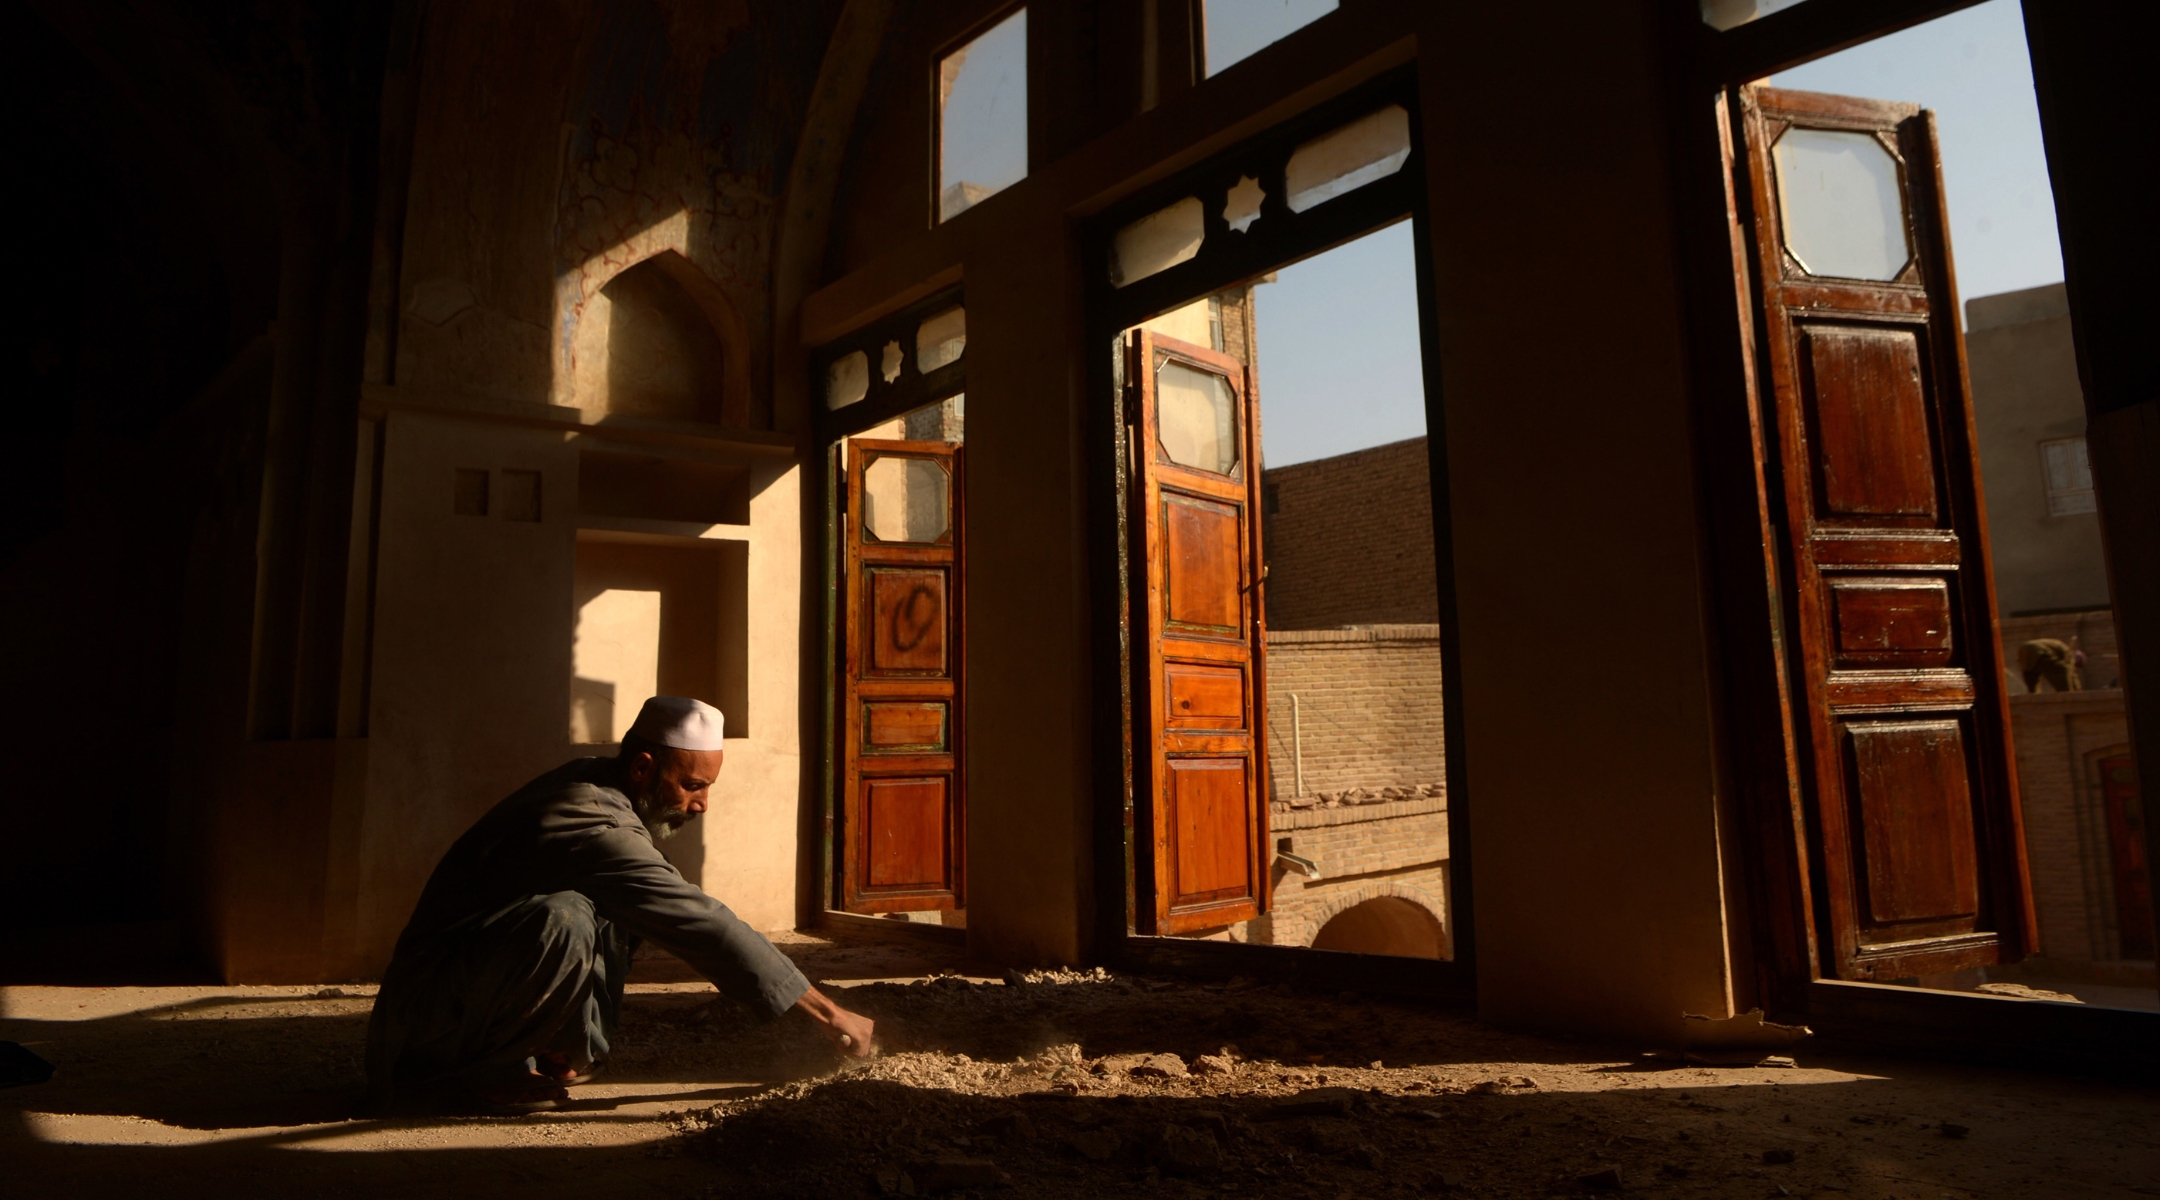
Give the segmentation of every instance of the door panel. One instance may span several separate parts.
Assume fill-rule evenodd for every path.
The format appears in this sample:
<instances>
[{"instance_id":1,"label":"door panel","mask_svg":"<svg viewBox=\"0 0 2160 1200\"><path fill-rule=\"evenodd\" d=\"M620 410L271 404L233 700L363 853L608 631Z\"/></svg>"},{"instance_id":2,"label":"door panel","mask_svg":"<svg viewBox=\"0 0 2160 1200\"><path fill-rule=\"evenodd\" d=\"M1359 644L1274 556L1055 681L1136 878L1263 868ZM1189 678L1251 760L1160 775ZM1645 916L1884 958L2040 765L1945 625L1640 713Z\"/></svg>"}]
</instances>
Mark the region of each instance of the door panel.
<instances>
[{"instance_id":1,"label":"door panel","mask_svg":"<svg viewBox=\"0 0 2160 1200\"><path fill-rule=\"evenodd\" d=\"M1907 940L1915 931L1894 926L1972 916L1978 909L1972 837L1972 808L1961 728L1956 720L1918 722L1858 722L1847 724L1853 767L1853 788L1859 803L1870 923L1862 928L1863 943Z\"/></svg>"},{"instance_id":2,"label":"door panel","mask_svg":"<svg viewBox=\"0 0 2160 1200\"><path fill-rule=\"evenodd\" d=\"M1167 763L1174 816L1169 823L1175 869L1175 891L1171 899L1171 908L1245 898L1250 892L1250 823L1244 819L1249 783L1245 756L1217 758L1171 758Z\"/></svg>"},{"instance_id":3,"label":"door panel","mask_svg":"<svg viewBox=\"0 0 2160 1200\"><path fill-rule=\"evenodd\" d=\"M1243 671L1238 668L1195 663L1169 662L1164 666L1165 726L1171 729L1241 729L1244 723L1245 697Z\"/></svg>"},{"instance_id":4,"label":"door panel","mask_svg":"<svg viewBox=\"0 0 2160 1200\"><path fill-rule=\"evenodd\" d=\"M1892 577L1829 580L1837 649L1835 667L1849 669L1892 666L1933 667L1949 666L1953 653L1948 585L1943 579L1903 579Z\"/></svg>"},{"instance_id":5,"label":"door panel","mask_svg":"<svg viewBox=\"0 0 2160 1200\"><path fill-rule=\"evenodd\" d=\"M1796 648L1795 712L1807 748L1806 789L1823 972L1847 979L1886 980L2018 960L2035 944L1971 415L1931 115L1911 105L1746 87L1740 91L1768 390L1774 404L1770 505L1786 564L1780 603Z\"/></svg>"},{"instance_id":6,"label":"door panel","mask_svg":"<svg viewBox=\"0 0 2160 1200\"><path fill-rule=\"evenodd\" d=\"M2133 757L2127 753L2105 757L2097 764L2108 827L2118 921L2119 956L2126 959L2153 958L2155 949L2154 920L2144 826L2144 815Z\"/></svg>"},{"instance_id":7,"label":"door panel","mask_svg":"<svg viewBox=\"0 0 2160 1200\"><path fill-rule=\"evenodd\" d=\"M1244 566L1242 508L1165 490L1163 497L1164 581L1167 626L1179 632L1233 638L1240 636L1243 613L1241 575Z\"/></svg>"},{"instance_id":8,"label":"door panel","mask_svg":"<svg viewBox=\"0 0 2160 1200\"><path fill-rule=\"evenodd\" d=\"M946 881L951 809L947 775L924 777L871 778L864 781L863 819L867 883L870 888L943 888Z\"/></svg>"},{"instance_id":9,"label":"door panel","mask_svg":"<svg viewBox=\"0 0 2160 1200\"><path fill-rule=\"evenodd\" d=\"M1143 841L1137 867L1142 896L1136 922L1143 934L1175 934L1222 927L1258 916L1267 906L1264 752L1256 731L1264 729L1263 618L1259 568L1257 433L1246 370L1235 358L1138 330L1127 345L1128 422L1134 462L1131 511L1143 518L1133 540L1134 626L1145 634L1134 660L1135 789Z\"/></svg>"},{"instance_id":10,"label":"door panel","mask_svg":"<svg viewBox=\"0 0 2160 1200\"><path fill-rule=\"evenodd\" d=\"M1927 405L1922 388L1917 334L1909 329L1802 326L1807 392L1818 439L1816 460L1821 478L1822 514L1827 517L1917 517L1932 521L1937 511L1933 468L1935 448L1929 435Z\"/></svg>"},{"instance_id":11,"label":"door panel","mask_svg":"<svg viewBox=\"0 0 2160 1200\"><path fill-rule=\"evenodd\" d=\"M945 636L948 617L946 569L905 569L866 567L871 601L864 611L870 622L862 631L863 643L870 647L870 665L865 677L900 675L942 675L946 669Z\"/></svg>"},{"instance_id":12,"label":"door panel","mask_svg":"<svg viewBox=\"0 0 2160 1200\"><path fill-rule=\"evenodd\" d=\"M842 907L858 913L964 908L965 814L962 623L964 510L959 444L858 439L846 443L848 486L841 518L846 556L841 712L842 812Z\"/></svg>"}]
</instances>

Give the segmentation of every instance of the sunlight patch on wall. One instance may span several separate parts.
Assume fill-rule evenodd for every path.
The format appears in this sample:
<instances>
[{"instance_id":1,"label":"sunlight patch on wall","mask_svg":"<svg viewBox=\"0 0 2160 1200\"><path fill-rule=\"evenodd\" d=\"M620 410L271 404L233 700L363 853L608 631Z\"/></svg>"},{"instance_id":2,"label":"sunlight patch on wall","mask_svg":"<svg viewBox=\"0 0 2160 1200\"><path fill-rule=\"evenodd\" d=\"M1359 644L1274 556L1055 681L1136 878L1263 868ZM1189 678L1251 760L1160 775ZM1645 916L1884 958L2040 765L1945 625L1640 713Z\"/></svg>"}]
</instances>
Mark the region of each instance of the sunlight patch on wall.
<instances>
[{"instance_id":1,"label":"sunlight patch on wall","mask_svg":"<svg viewBox=\"0 0 2160 1200\"><path fill-rule=\"evenodd\" d=\"M569 737L573 744L619 743L646 699L657 693L662 593L656 590L606 589L586 601L579 609L574 638L574 657Z\"/></svg>"}]
</instances>

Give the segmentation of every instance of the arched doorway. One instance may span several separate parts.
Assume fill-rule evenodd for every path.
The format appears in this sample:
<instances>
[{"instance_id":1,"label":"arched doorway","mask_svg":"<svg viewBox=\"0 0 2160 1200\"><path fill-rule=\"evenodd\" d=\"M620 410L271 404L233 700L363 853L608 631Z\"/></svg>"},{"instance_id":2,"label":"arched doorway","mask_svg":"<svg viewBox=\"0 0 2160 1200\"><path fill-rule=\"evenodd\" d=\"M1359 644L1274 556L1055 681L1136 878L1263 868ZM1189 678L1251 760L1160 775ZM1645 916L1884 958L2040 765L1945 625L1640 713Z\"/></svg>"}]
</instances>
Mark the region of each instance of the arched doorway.
<instances>
[{"instance_id":1,"label":"arched doorway","mask_svg":"<svg viewBox=\"0 0 2160 1200\"><path fill-rule=\"evenodd\" d=\"M1448 956L1448 938L1438 919L1423 906L1403 898L1384 896L1363 901L1333 916L1320 930L1311 944L1317 949L1440 959Z\"/></svg>"}]
</instances>

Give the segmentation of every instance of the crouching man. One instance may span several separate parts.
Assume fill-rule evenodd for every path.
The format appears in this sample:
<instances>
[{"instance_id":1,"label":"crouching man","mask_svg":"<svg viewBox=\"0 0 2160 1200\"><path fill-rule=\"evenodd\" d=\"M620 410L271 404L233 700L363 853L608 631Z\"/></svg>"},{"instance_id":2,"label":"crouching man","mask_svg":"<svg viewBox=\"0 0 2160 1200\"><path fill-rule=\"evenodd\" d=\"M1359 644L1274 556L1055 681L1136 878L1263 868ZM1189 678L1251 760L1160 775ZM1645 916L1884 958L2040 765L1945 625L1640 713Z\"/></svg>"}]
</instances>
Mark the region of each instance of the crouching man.
<instances>
[{"instance_id":1,"label":"crouching man","mask_svg":"<svg viewBox=\"0 0 2160 1200\"><path fill-rule=\"evenodd\" d=\"M663 696L647 701L616 757L578 759L533 781L489 811L452 846L435 869L395 950L370 1020L367 1066L374 1101L384 1110L414 1091L433 1091L498 1112L552 1108L604 1061L616 1026L631 954L645 939L684 959L728 996L770 1017L799 1009L850 1055L871 1054L873 1023L827 1000L771 943L682 876L655 847L706 807L708 792L722 767L722 713L699 700Z\"/></svg>"}]
</instances>

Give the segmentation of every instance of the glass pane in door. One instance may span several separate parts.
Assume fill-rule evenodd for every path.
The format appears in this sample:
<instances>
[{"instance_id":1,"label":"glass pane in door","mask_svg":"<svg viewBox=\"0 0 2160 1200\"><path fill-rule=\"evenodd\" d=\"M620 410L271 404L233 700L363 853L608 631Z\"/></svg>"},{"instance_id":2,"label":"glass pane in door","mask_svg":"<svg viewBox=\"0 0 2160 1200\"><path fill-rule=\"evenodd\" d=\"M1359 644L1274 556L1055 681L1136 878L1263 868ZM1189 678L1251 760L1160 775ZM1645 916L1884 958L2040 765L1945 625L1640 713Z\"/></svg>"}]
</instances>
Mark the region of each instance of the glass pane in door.
<instances>
[{"instance_id":1,"label":"glass pane in door","mask_svg":"<svg viewBox=\"0 0 2160 1200\"><path fill-rule=\"evenodd\" d=\"M1235 399L1228 381L1212 372L1201 371L1177 360L1164 358L1157 371L1158 420L1163 451L1172 462L1182 466L1224 474L1234 471L1238 462Z\"/></svg>"},{"instance_id":2,"label":"glass pane in door","mask_svg":"<svg viewBox=\"0 0 2160 1200\"><path fill-rule=\"evenodd\" d=\"M888 455L879 457L865 467L863 486L863 518L865 535L882 543L934 543L944 536L950 525L950 480L942 464L930 460Z\"/></svg>"},{"instance_id":3,"label":"glass pane in door","mask_svg":"<svg viewBox=\"0 0 2160 1200\"><path fill-rule=\"evenodd\" d=\"M1786 249L1810 274L1881 281L1895 280L1911 257L1897 161L1874 135L1856 131L1792 128L1776 141L1774 156Z\"/></svg>"}]
</instances>

